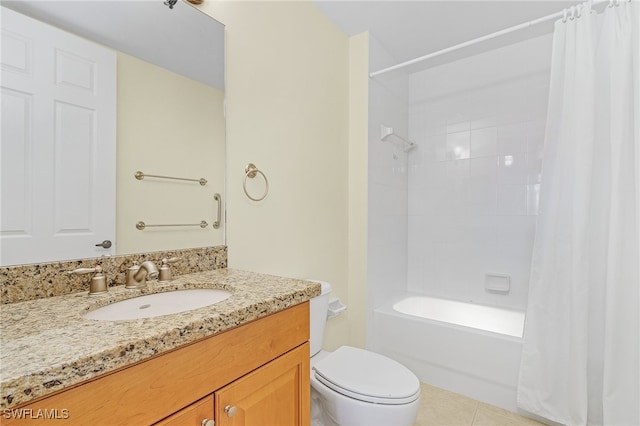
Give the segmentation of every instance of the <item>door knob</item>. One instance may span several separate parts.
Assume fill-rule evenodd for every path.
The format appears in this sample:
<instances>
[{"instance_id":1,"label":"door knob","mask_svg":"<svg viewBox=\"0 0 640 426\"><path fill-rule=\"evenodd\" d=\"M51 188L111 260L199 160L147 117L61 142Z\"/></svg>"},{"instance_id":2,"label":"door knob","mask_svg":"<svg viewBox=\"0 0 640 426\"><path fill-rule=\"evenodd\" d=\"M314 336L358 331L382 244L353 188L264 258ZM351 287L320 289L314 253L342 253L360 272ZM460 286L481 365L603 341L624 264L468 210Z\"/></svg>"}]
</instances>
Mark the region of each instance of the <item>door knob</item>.
<instances>
[{"instance_id":1,"label":"door knob","mask_svg":"<svg viewBox=\"0 0 640 426\"><path fill-rule=\"evenodd\" d=\"M105 240L101 243L95 244L96 247L102 247L106 249L110 248L112 246L112 242L109 240Z\"/></svg>"},{"instance_id":2,"label":"door knob","mask_svg":"<svg viewBox=\"0 0 640 426\"><path fill-rule=\"evenodd\" d=\"M215 426L215 421L211 419L204 418L201 422L201 426Z\"/></svg>"}]
</instances>

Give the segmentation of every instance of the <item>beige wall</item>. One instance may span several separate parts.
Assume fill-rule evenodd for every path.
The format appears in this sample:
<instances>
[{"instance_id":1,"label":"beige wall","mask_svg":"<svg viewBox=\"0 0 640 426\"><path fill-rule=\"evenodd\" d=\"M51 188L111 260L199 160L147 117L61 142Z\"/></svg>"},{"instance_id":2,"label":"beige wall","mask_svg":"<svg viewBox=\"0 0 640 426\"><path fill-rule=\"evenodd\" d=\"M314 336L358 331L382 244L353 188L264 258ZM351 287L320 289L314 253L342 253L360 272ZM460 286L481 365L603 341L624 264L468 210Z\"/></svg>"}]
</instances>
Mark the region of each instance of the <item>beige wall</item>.
<instances>
[{"instance_id":1,"label":"beige wall","mask_svg":"<svg viewBox=\"0 0 640 426\"><path fill-rule=\"evenodd\" d=\"M209 1L202 4L202 9L225 24L227 29L227 191L229 267L293 277L322 279L332 284L334 297L339 297L348 307L347 313L329 321L324 347L330 350L347 343L362 344L360 317L364 298L360 283L352 289L349 284L350 246L349 210L350 206L349 142L350 132L349 117L349 40L309 1L279 2ZM244 165L250 161L268 176L270 188L268 197L262 202L252 202L243 194ZM255 178L251 188L257 196L264 189ZM350 323L357 324L352 335Z\"/></svg>"},{"instance_id":2,"label":"beige wall","mask_svg":"<svg viewBox=\"0 0 640 426\"><path fill-rule=\"evenodd\" d=\"M366 315L367 243L368 145L368 110L369 36L367 32L350 38L349 45L350 56L349 63L349 162L349 280L348 293L350 309L349 324L349 341L352 346L365 347Z\"/></svg>"},{"instance_id":3,"label":"beige wall","mask_svg":"<svg viewBox=\"0 0 640 426\"><path fill-rule=\"evenodd\" d=\"M223 107L224 92L130 56L118 52L117 63L117 190L116 237L118 254L217 245L224 243L223 229L214 230L211 225L204 229L197 227L151 228L140 231L134 227L139 220L148 224L197 223L204 220L211 224L215 219L216 204L212 197L215 192L224 194L225 134ZM172 181L149 178L139 181L133 177L138 170L151 174L207 179L207 185L202 186L197 183Z\"/></svg>"}]
</instances>

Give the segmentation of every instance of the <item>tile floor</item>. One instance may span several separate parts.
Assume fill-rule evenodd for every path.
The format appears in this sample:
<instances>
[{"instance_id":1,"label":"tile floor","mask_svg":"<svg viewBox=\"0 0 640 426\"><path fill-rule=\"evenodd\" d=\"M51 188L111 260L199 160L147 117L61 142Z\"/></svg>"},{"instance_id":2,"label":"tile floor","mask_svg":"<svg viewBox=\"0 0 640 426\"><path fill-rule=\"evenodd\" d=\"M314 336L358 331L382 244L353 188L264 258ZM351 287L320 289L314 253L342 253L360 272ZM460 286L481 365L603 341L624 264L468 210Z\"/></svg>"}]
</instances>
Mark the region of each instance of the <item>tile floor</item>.
<instances>
[{"instance_id":1,"label":"tile floor","mask_svg":"<svg viewBox=\"0 0 640 426\"><path fill-rule=\"evenodd\" d=\"M540 426L544 424L531 419L526 418L494 406L451 392L423 383L421 387L421 406L414 426Z\"/></svg>"}]
</instances>

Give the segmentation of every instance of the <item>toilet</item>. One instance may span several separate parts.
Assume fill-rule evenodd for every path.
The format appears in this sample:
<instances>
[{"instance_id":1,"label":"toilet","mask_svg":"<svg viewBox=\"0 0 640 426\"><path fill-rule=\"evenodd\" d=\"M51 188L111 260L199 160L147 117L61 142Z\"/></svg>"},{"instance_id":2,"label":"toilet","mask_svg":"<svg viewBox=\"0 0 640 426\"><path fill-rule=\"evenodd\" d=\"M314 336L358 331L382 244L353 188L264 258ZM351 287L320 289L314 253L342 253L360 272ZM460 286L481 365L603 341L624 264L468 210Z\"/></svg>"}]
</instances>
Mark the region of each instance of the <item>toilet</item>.
<instances>
[{"instance_id":1,"label":"toilet","mask_svg":"<svg viewBox=\"0 0 640 426\"><path fill-rule=\"evenodd\" d=\"M370 351L348 346L343 346L332 352L321 351L322 339L327 318L328 303L331 286L326 282L316 281L322 285L321 295L310 300L311 390L311 426L410 426L415 422L419 406L420 390L420 383L417 377L405 366L387 357Z\"/></svg>"}]
</instances>

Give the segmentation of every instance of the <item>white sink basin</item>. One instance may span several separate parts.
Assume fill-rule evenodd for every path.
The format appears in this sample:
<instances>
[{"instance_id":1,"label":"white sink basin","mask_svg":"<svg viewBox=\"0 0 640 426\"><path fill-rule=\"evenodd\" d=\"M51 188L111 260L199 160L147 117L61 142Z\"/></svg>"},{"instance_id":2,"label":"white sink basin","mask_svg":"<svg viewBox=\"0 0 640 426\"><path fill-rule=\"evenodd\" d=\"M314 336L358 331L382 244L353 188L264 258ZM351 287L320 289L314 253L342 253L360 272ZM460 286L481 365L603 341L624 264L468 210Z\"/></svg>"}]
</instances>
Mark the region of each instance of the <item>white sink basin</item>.
<instances>
[{"instance_id":1,"label":"white sink basin","mask_svg":"<svg viewBox=\"0 0 640 426\"><path fill-rule=\"evenodd\" d=\"M85 319L114 321L121 320L129 320L154 317L188 311L212 305L227 299L233 294L229 291L216 289L185 289L145 295L113 303L89 312L83 315Z\"/></svg>"}]
</instances>

